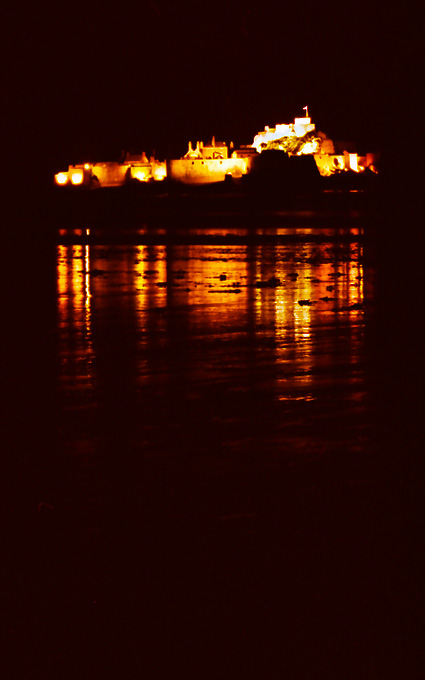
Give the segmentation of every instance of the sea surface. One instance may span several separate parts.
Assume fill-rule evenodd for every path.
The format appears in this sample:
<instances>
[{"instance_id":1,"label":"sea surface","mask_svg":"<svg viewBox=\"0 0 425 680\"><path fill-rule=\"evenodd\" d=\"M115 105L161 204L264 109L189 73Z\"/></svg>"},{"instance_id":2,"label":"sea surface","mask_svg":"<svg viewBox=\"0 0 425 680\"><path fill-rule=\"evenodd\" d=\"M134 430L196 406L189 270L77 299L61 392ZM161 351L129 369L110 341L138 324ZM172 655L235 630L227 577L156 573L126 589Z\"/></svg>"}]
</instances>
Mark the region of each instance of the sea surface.
<instances>
[{"instance_id":1,"label":"sea surface","mask_svg":"<svg viewBox=\"0 0 425 680\"><path fill-rule=\"evenodd\" d=\"M44 239L24 238L9 253L12 306L9 407L10 443L7 448L6 541L5 635L12 678L140 678L156 680L188 678L348 678L381 679L390 669L401 671L414 658L415 570L407 527L415 515L415 493L400 481L400 447L405 440L395 424L397 411L392 398L402 371L390 333L380 246L382 223L376 208L359 193L273 202L267 210L233 197L164 197L146 210L115 203L53 207L45 218Z\"/></svg>"}]
</instances>

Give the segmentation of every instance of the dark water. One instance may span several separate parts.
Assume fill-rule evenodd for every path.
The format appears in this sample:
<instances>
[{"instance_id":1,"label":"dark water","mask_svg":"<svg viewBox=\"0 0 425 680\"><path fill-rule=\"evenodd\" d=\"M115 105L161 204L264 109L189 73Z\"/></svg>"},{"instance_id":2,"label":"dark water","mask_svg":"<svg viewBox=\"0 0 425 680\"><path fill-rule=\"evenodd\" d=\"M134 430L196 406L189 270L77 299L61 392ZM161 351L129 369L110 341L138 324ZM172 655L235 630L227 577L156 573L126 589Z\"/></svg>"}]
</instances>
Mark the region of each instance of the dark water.
<instances>
[{"instance_id":1,"label":"dark water","mask_svg":"<svg viewBox=\"0 0 425 680\"><path fill-rule=\"evenodd\" d=\"M388 669L405 669L416 643L413 624L416 581L406 584L405 560L413 558L405 527L415 510L407 511L403 484L398 484L390 443L403 441L393 427L394 408L385 409L389 381L382 358L382 311L379 305L379 264L372 217L362 212L309 210L275 211L246 227L232 215L192 214L189 222L104 224L81 217L79 223L55 222L45 245L28 252L23 242L14 253L18 283L16 363L11 360L12 386L8 399L13 408L10 468L22 481L5 496L9 517L6 541L11 588L7 589L5 631L14 677L231 678L381 678Z\"/></svg>"}]
</instances>

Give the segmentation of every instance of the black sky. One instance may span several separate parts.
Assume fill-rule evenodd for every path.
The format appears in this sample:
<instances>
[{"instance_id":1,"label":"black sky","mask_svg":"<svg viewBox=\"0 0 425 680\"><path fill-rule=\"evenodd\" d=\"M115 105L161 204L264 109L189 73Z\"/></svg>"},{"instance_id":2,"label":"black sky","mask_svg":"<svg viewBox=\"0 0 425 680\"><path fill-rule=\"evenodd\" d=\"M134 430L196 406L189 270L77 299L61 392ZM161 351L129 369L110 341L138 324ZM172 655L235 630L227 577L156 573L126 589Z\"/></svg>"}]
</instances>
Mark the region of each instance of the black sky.
<instances>
[{"instance_id":1,"label":"black sky","mask_svg":"<svg viewBox=\"0 0 425 680\"><path fill-rule=\"evenodd\" d=\"M37 152L45 166L59 168L73 161L114 159L124 149L156 151L158 156L184 153L188 139L206 139L212 135L239 143L250 143L255 133L266 125L292 121L307 104L317 127L336 139L353 139L372 150L388 141L395 120L411 116L415 109L417 42L407 27L415 24L407 9L372 2L290 3L235 0L174 3L167 0L147 0L135 4L67 6L54 9L15 10L3 44L6 90L5 105L11 115L10 133L16 144Z\"/></svg>"}]
</instances>

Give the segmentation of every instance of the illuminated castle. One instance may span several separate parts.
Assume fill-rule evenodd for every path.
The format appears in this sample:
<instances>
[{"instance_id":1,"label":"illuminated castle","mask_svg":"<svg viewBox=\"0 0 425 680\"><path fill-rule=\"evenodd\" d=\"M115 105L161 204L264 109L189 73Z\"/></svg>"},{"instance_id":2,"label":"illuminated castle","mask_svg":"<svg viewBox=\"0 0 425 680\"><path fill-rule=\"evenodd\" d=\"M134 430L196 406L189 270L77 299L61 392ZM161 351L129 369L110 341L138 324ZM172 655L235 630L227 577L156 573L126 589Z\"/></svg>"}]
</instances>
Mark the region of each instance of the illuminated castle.
<instances>
[{"instance_id":1,"label":"illuminated castle","mask_svg":"<svg viewBox=\"0 0 425 680\"><path fill-rule=\"evenodd\" d=\"M367 168L376 173L376 154L367 154L362 156L344 147L335 149L338 145L321 132L316 132L315 126L308 114L308 107L304 107L307 116L294 119L294 123L278 124L274 127L267 126L255 136L252 144L234 150L232 142L229 147L223 142L216 142L214 136L208 145L198 141L194 149L189 141L187 153L181 159L170 159L162 163L152 157L148 159L144 153L138 156L127 154L122 162L90 163L69 166L68 171L55 174L55 183L60 186L80 186L92 188L120 186L129 182L144 182L161 181L165 178L175 182L192 185L217 183L229 179L237 180L251 172L255 157L265 151L282 150L289 156L313 155L320 175L325 177L346 172L363 173Z\"/></svg>"},{"instance_id":2,"label":"illuminated castle","mask_svg":"<svg viewBox=\"0 0 425 680\"><path fill-rule=\"evenodd\" d=\"M351 150L344 148L344 144L336 144L323 133L315 131L315 126L308 115L308 107L305 107L307 117L295 119L293 124L278 124L273 128L266 126L264 130L256 135L252 145L258 153L268 150L279 150L284 151L289 155L313 155L320 174L325 177L349 171L359 173L364 172L367 167L376 173L376 154L359 155ZM335 146L343 147L336 151Z\"/></svg>"},{"instance_id":3,"label":"illuminated castle","mask_svg":"<svg viewBox=\"0 0 425 680\"><path fill-rule=\"evenodd\" d=\"M320 138L314 136L315 124L311 123L311 119L308 115L308 107L305 107L307 116L303 118L295 118L294 123L290 124L278 124L273 128L266 126L264 131L258 133L255 137L252 145L259 154L264 150L276 149L285 151L295 155L318 153L320 146Z\"/></svg>"},{"instance_id":4,"label":"illuminated castle","mask_svg":"<svg viewBox=\"0 0 425 680\"><path fill-rule=\"evenodd\" d=\"M167 161L167 176L172 180L189 184L201 184L221 182L227 178L238 179L249 172L251 160L253 154L242 150L235 151L231 143L230 148L231 154L229 158L229 149L224 142L216 142L214 136L210 144L206 145L198 141L194 150L190 141L188 145L188 151L182 159Z\"/></svg>"},{"instance_id":5,"label":"illuminated castle","mask_svg":"<svg viewBox=\"0 0 425 680\"><path fill-rule=\"evenodd\" d=\"M152 181L162 181L166 176L166 167L165 162L160 162L151 156L149 160L143 152L141 155L126 154L123 162L88 163L69 166L67 172L60 172L55 175L55 183L60 186L80 186L93 188L102 187L113 187L120 186L131 181L147 182Z\"/></svg>"}]
</instances>

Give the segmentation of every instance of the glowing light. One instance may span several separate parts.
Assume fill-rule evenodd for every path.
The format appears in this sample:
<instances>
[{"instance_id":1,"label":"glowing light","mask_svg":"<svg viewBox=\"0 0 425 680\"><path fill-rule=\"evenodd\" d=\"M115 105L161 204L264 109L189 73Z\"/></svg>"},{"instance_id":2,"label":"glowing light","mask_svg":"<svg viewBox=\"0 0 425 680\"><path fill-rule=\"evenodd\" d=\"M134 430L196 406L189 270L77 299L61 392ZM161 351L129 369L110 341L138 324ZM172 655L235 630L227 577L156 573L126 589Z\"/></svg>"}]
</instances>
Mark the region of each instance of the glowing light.
<instances>
[{"instance_id":1,"label":"glowing light","mask_svg":"<svg viewBox=\"0 0 425 680\"><path fill-rule=\"evenodd\" d=\"M57 277L58 297L59 305L62 306L66 303L67 299L68 290L68 279L67 246L58 246L57 269Z\"/></svg>"},{"instance_id":2,"label":"glowing light","mask_svg":"<svg viewBox=\"0 0 425 680\"><path fill-rule=\"evenodd\" d=\"M61 329L77 328L81 336L84 347L83 354L85 358L83 362L69 351L72 345L72 334L64 333L61 337L61 341L69 359L61 363L61 377L78 374L87 389L91 389L93 382L93 373L92 364L93 350L91 336L91 300L89 271L90 265L90 259L89 246L58 246L57 255L58 316Z\"/></svg>"},{"instance_id":3,"label":"glowing light","mask_svg":"<svg viewBox=\"0 0 425 680\"><path fill-rule=\"evenodd\" d=\"M355 172L359 172L358 159L357 154L353 153L349 153L349 168Z\"/></svg>"},{"instance_id":4,"label":"glowing light","mask_svg":"<svg viewBox=\"0 0 425 680\"><path fill-rule=\"evenodd\" d=\"M58 185L62 185L66 184L68 180L68 176L67 173L63 172L62 172L55 174L55 181Z\"/></svg>"},{"instance_id":5,"label":"glowing light","mask_svg":"<svg viewBox=\"0 0 425 680\"><path fill-rule=\"evenodd\" d=\"M310 142L306 142L302 148L298 153L298 155L310 154L314 154L318 152L320 147L320 139L316 138Z\"/></svg>"},{"instance_id":6,"label":"glowing light","mask_svg":"<svg viewBox=\"0 0 425 680\"><path fill-rule=\"evenodd\" d=\"M145 168L137 168L133 167L131 173L133 178L139 181L145 182L149 180L149 176L148 174L149 170Z\"/></svg>"},{"instance_id":7,"label":"glowing light","mask_svg":"<svg viewBox=\"0 0 425 680\"><path fill-rule=\"evenodd\" d=\"M70 174L71 182L73 185L77 185L82 184L84 178L84 174L82 170L72 170Z\"/></svg>"},{"instance_id":8,"label":"glowing light","mask_svg":"<svg viewBox=\"0 0 425 680\"><path fill-rule=\"evenodd\" d=\"M85 282L85 305L88 314L90 311L90 299L91 295L90 290L90 249L89 245L85 245L85 257L84 261L85 269L84 267L85 274L84 278ZM90 319L86 314L86 322L88 327L90 323Z\"/></svg>"},{"instance_id":9,"label":"glowing light","mask_svg":"<svg viewBox=\"0 0 425 680\"><path fill-rule=\"evenodd\" d=\"M84 167L87 171L90 167L90 166L87 162L85 165L84 163Z\"/></svg>"},{"instance_id":10,"label":"glowing light","mask_svg":"<svg viewBox=\"0 0 425 680\"><path fill-rule=\"evenodd\" d=\"M153 167L153 176L156 181L161 181L167 176L166 163Z\"/></svg>"}]
</instances>

